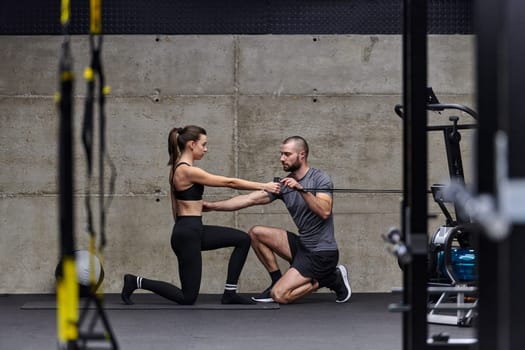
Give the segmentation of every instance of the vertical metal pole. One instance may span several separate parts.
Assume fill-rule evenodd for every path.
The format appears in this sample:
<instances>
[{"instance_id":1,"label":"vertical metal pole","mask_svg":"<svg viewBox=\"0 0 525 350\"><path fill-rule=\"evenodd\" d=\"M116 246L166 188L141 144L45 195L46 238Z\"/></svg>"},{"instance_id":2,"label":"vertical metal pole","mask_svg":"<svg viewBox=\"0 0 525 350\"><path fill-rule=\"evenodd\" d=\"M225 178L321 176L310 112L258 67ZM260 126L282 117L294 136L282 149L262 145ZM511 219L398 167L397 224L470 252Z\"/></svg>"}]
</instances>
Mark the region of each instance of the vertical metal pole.
<instances>
[{"instance_id":1,"label":"vertical metal pole","mask_svg":"<svg viewBox=\"0 0 525 350\"><path fill-rule=\"evenodd\" d=\"M404 288L404 303L410 306L410 311L403 314L403 346L405 350L420 350L426 348L427 336L427 244L427 137L426 129L427 119L426 103L427 83L427 5L426 1L404 0L403 62L404 143L403 147L404 155L404 221L403 234L412 254L412 262L405 267L403 278Z\"/></svg>"},{"instance_id":2,"label":"vertical metal pole","mask_svg":"<svg viewBox=\"0 0 525 350\"><path fill-rule=\"evenodd\" d=\"M495 181L495 164L494 139L498 126L498 116L500 112L499 80L500 60L500 45L502 2L490 0L478 0L475 9L475 25L477 37L477 105L479 116L476 144L474 182L478 194L496 194ZM479 350L491 350L498 349L498 340L500 336L500 329L498 319L500 307L500 272L502 265L503 252L501 254L502 243L496 242L482 234L478 238L477 260L479 281L478 280L479 293L478 340Z\"/></svg>"},{"instance_id":3,"label":"vertical metal pole","mask_svg":"<svg viewBox=\"0 0 525 350\"><path fill-rule=\"evenodd\" d=\"M506 43L504 50L505 56L504 66L506 69L503 75L506 78L501 90L506 95L502 115L505 119L501 125L508 136L508 172L510 180L525 179L525 160L522 153L525 148L524 136L525 132L525 106L523 88L525 80L525 68L522 63L525 56L525 43L523 39L525 11L525 2L521 0L505 0L506 6L504 16L505 20L503 33ZM525 318L525 301L523 297L525 293L525 255L523 251L525 244L525 223L514 223L507 245L508 266L506 278L503 282L504 288L501 296L506 302L508 307L501 323L508 326L508 347L501 349L525 349L525 334L524 330ZM503 338L499 345L506 346ZM525 206L525 203L517 203L516 205Z\"/></svg>"}]
</instances>

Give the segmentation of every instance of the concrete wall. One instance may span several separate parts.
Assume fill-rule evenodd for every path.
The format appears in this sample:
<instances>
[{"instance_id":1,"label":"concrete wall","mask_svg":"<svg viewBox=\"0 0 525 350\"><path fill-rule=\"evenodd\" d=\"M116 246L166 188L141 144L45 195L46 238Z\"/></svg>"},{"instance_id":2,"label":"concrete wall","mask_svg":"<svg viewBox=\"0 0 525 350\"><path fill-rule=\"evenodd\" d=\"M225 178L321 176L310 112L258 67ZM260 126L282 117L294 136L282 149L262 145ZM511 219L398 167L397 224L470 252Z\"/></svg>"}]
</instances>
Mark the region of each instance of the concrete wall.
<instances>
[{"instance_id":1,"label":"concrete wall","mask_svg":"<svg viewBox=\"0 0 525 350\"><path fill-rule=\"evenodd\" d=\"M118 171L116 190L107 218L108 243L104 253L105 292L120 292L123 273L130 272L178 283L177 261L168 244L173 221L168 196L166 136L170 128L191 123L205 126L209 135L209 153L198 165L214 173L266 181L283 174L279 161L279 145L284 137L298 133L307 138L311 146L310 166L324 169L332 174L336 188L376 190L369 193L339 193L335 195L334 213L342 262L348 265L353 288L358 292L380 292L401 285L401 273L394 259L386 253L380 236L388 227L399 224L399 194L382 191L402 188L401 120L393 113L394 104L401 103L402 80L401 36L223 36L109 36L104 39L103 59L107 83L113 88L107 100L107 147ZM58 258L57 145L58 118L53 96L58 87L57 70L61 38L41 36L0 36L0 202L0 239L1 293L54 293L54 271ZM473 38L469 36L430 36L429 41L429 81L443 102L473 104ZM86 37L74 36L72 47L76 70L75 101L75 211L77 247L87 248L84 201L86 190L84 157L80 144L80 132L85 90L82 72L88 61L88 42ZM206 213L205 222L247 229L255 224L279 225L291 230L295 229L282 204L275 202L268 206L250 208L234 213ZM219 293L224 285L229 249L204 253L202 292ZM270 280L252 251L241 276L240 291L255 292L266 287ZM432 135L430 141L430 182L438 182L447 176L445 157L440 135ZM206 189L206 200L225 199L237 192L226 189ZM465 165L469 174L470 136L467 131L464 135Z\"/></svg>"}]
</instances>

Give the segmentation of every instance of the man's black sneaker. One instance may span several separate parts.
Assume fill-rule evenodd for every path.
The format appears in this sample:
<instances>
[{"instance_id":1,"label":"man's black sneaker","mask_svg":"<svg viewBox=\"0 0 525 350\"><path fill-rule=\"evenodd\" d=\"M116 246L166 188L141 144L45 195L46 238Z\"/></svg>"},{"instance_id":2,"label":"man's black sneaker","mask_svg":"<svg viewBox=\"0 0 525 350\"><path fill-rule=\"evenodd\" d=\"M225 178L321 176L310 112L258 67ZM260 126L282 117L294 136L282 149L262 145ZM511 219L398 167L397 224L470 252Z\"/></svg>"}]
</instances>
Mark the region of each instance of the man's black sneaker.
<instances>
[{"instance_id":1,"label":"man's black sneaker","mask_svg":"<svg viewBox=\"0 0 525 350\"><path fill-rule=\"evenodd\" d=\"M338 280L336 285L338 289L334 289L336 296L336 303L343 303L347 302L350 298L352 293L350 284L348 278L348 273L346 267L343 265L338 265L336 268L339 275Z\"/></svg>"},{"instance_id":2,"label":"man's black sneaker","mask_svg":"<svg viewBox=\"0 0 525 350\"><path fill-rule=\"evenodd\" d=\"M273 298L271 296L271 287L266 288L262 293L251 298L253 301L265 303L269 303L274 302Z\"/></svg>"}]
</instances>

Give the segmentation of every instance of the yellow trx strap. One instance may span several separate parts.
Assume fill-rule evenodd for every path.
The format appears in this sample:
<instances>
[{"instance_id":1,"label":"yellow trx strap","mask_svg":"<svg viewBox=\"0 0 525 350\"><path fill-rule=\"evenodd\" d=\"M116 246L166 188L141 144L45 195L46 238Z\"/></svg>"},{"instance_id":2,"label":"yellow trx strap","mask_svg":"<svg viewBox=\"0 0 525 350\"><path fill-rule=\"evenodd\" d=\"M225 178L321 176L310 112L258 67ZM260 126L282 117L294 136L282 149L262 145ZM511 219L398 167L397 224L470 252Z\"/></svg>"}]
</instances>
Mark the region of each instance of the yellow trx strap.
<instances>
[{"instance_id":1,"label":"yellow trx strap","mask_svg":"<svg viewBox=\"0 0 525 350\"><path fill-rule=\"evenodd\" d=\"M60 91L56 99L59 106L60 126L60 256L62 269L57 279L57 333L58 341L61 347L70 348L75 345L78 338L78 300L79 294L74 251L74 234L73 230L74 224L72 209L72 185L68 179L72 174L72 134L71 130L73 123L73 89L74 77L68 29L70 17L70 0L62 0L60 20L63 28L64 38L59 67L59 75Z\"/></svg>"},{"instance_id":2,"label":"yellow trx strap","mask_svg":"<svg viewBox=\"0 0 525 350\"><path fill-rule=\"evenodd\" d=\"M101 10L101 0L91 0L90 3L91 16L90 21L90 30L91 34L101 34L102 32Z\"/></svg>"},{"instance_id":3,"label":"yellow trx strap","mask_svg":"<svg viewBox=\"0 0 525 350\"><path fill-rule=\"evenodd\" d=\"M78 330L77 326L78 318L78 297L79 293L76 270L75 259L74 257L64 257L62 263L63 275L58 279L57 286L57 315L58 339L61 344L65 344L69 342L75 342L78 338Z\"/></svg>"},{"instance_id":4,"label":"yellow trx strap","mask_svg":"<svg viewBox=\"0 0 525 350\"><path fill-rule=\"evenodd\" d=\"M61 18L60 16L62 26L64 26L69 22L70 16L70 1L68 0L62 0L61 3Z\"/></svg>"}]
</instances>

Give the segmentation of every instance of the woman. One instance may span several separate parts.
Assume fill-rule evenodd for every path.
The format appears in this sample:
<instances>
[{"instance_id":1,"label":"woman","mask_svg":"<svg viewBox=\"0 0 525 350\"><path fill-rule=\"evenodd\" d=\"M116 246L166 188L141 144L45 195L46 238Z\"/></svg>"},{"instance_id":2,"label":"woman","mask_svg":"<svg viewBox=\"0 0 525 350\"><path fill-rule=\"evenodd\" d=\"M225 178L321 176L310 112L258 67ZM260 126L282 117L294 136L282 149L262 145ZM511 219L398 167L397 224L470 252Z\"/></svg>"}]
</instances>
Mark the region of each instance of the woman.
<instances>
[{"instance_id":1,"label":"woman","mask_svg":"<svg viewBox=\"0 0 525 350\"><path fill-rule=\"evenodd\" d=\"M228 270L224 293L221 300L222 304L248 304L253 302L236 293L238 280L250 248L250 237L244 232L231 228L217 226L203 225L202 220L203 203L202 198L204 186L227 187L242 190L263 190L273 193L279 193L280 185L274 182L264 183L253 182L235 178L230 178L211 174L193 165L195 161L202 159L207 151L207 138L206 131L201 127L190 125L183 128L174 128L169 132L168 144L170 172L169 179L172 210L175 221L171 237L171 246L178 259L181 289L167 282L153 280L128 274L124 275L124 284L121 294L122 301L127 304L133 304L130 298L133 291L139 288L147 290L180 304L190 305L195 303L200 289L202 266L202 260L201 251L210 250L227 247L234 247L228 266Z\"/></svg>"}]
</instances>

